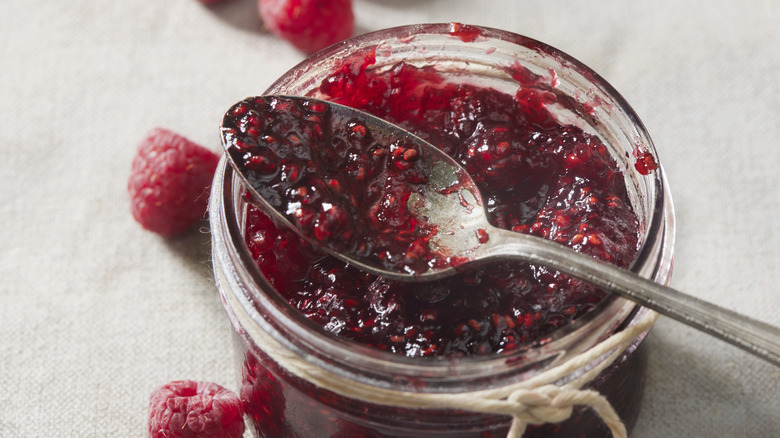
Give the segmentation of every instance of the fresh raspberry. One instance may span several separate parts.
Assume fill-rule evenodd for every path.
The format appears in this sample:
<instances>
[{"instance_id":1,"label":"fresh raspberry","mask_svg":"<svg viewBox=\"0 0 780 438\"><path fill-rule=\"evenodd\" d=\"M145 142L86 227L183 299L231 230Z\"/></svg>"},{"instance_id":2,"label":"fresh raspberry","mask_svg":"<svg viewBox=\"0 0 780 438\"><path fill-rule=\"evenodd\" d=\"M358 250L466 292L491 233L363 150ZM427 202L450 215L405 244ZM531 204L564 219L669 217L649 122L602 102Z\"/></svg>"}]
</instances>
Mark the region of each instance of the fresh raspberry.
<instances>
[{"instance_id":1,"label":"fresh raspberry","mask_svg":"<svg viewBox=\"0 0 780 438\"><path fill-rule=\"evenodd\" d=\"M133 163L128 185L133 217L145 228L166 237L183 232L204 216L208 201L208 188L212 180L219 158L215 153L177 134L162 128L158 128L151 131L140 145Z\"/></svg>"},{"instance_id":2,"label":"fresh raspberry","mask_svg":"<svg viewBox=\"0 0 780 438\"><path fill-rule=\"evenodd\" d=\"M354 19L351 0L258 0L259 12L266 28L275 35L288 41L301 51L310 54L352 36L354 29Z\"/></svg>"},{"instance_id":3,"label":"fresh raspberry","mask_svg":"<svg viewBox=\"0 0 780 438\"><path fill-rule=\"evenodd\" d=\"M184 380L171 382L158 388L152 394L150 400L148 438L242 438L245 427L243 416L244 412L241 401L236 394L215 383Z\"/></svg>"}]
</instances>

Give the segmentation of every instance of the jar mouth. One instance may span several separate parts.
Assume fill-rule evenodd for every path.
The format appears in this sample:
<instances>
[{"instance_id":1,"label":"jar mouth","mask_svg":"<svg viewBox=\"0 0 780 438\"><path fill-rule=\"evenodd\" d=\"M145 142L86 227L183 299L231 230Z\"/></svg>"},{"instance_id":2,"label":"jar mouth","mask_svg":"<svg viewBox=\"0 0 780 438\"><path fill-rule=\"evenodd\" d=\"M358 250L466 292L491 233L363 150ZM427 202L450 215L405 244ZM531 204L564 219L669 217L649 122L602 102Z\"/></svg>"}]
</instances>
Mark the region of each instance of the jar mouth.
<instances>
[{"instance_id":1,"label":"jar mouth","mask_svg":"<svg viewBox=\"0 0 780 438\"><path fill-rule=\"evenodd\" d=\"M440 392L461 390L463 380L486 387L527 378L546 366L556 364L585 350L634 321L648 310L615 295L608 295L593 309L553 332L541 342L498 354L455 357L412 358L375 349L331 335L300 313L275 291L254 262L244 240L242 219L243 211L240 181L223 157L218 168L212 189L210 212L213 233L224 233L224 243L233 254L233 263L247 286L238 301L250 317L275 339L295 353L336 374L369 376L376 385L387 387L408 386L415 389L421 379L437 383L429 386ZM556 68L586 85L590 94L584 97L598 103L596 108L585 110L577 115L587 119L587 124L608 130L617 130L636 148L657 155L645 127L625 99L599 75L569 55L538 41L505 31L480 27L480 39L488 43L463 42L450 34L450 24L421 24L386 29L352 38L319 52L296 66L274 83L264 94L298 94L317 85L317 72L331 70L338 60L360 48L376 46L377 53L388 49L388 42L400 41L406 44L421 40L427 48L445 46L440 39L467 48L478 64L482 58L492 60L495 52L522 48L525 56L540 64L539 71L545 70L548 63L554 63ZM662 166L645 176L630 167L631 156L624 156L625 172L636 187L645 189L638 197L637 207L645 216L639 249L630 270L659 282L668 283L671 273L674 221L673 209ZM442 52L430 50L421 58L426 59ZM269 314L263 317L254 309L256 305ZM492 45L499 46L493 51L485 51Z\"/></svg>"}]
</instances>

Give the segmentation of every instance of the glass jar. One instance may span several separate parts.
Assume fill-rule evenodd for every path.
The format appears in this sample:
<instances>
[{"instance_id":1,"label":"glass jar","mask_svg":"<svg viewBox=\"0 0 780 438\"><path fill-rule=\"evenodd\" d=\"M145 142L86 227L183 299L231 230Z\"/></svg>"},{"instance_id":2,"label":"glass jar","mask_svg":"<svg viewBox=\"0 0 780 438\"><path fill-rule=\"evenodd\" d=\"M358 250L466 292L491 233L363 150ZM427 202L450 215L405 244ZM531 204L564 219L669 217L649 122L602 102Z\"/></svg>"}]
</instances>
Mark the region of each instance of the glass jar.
<instances>
[{"instance_id":1,"label":"glass jar","mask_svg":"<svg viewBox=\"0 0 780 438\"><path fill-rule=\"evenodd\" d=\"M289 305L273 288L253 261L244 239L246 204L238 179L223 159L217 170L210 199L210 214L214 271L222 301L234 329L236 358L246 410L253 429L258 437L505 437L512 421L510 416L436 405L426 406L426 397L474 394L524 383L602 344L605 339L653 316L650 311L617 296L608 296L594 309L553 333L545 342L502 355L484 355L444 359L412 358L376 350L329 336ZM600 137L623 172L630 199L641 226L641 245L631 270L659 282L670 282L675 215L662 168L656 168L656 152L643 125L624 99L596 73L567 55L540 42L503 31L450 24L430 24L394 28L359 36L315 54L288 72L265 92L271 94L317 95L318 86L335 69L366 53L376 57L372 69L390 68L401 61L418 67L432 66L449 81L475 83L514 94L519 88L530 87L555 95L564 104L549 108L562 123L574 124ZM607 355L592 358L553 383L560 385L574 380L595 367L605 367L587 386L603 394L629 429L637 417L644 384L646 354L643 342L648 330L644 330L619 348L615 362L605 362ZM610 436L609 430L589 409L575 408L570 418L562 422L529 427L525 436ZM415 403L389 403L378 397L386 392L409 395Z\"/></svg>"}]
</instances>

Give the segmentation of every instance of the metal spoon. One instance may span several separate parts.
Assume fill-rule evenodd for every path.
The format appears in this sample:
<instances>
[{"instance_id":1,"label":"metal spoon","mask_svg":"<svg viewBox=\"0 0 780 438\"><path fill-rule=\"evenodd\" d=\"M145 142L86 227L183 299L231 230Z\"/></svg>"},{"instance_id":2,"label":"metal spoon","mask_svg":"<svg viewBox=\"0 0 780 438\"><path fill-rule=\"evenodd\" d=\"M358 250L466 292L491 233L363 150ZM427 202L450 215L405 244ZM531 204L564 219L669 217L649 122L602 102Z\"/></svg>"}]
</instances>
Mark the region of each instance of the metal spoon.
<instances>
[{"instance_id":1,"label":"metal spoon","mask_svg":"<svg viewBox=\"0 0 780 438\"><path fill-rule=\"evenodd\" d=\"M431 263L425 271L388 270L379 259L338 251L313 239L297 228L286 216L263 198L262 183L253 177L240 159L241 153L226 137L223 125L223 143L231 165L254 196L254 202L279 222L285 223L309 241L342 260L371 273L399 281L418 282L444 278L475 265L501 260L514 259L549 267L621 296L732 344L780 367L780 329L701 300L545 239L497 228L488 222L479 189L464 169L456 162L437 148L405 130L388 122L353 108L311 98L284 96L286 100L324 104L337 120L354 119L362 121L371 131L374 141L389 143L402 138L417 145L421 153L419 159L425 167L428 178L427 185L409 198L407 208L412 216L425 223L435 225L437 232L429 239L429 246L439 263ZM276 96L259 97L271 102Z\"/></svg>"}]
</instances>

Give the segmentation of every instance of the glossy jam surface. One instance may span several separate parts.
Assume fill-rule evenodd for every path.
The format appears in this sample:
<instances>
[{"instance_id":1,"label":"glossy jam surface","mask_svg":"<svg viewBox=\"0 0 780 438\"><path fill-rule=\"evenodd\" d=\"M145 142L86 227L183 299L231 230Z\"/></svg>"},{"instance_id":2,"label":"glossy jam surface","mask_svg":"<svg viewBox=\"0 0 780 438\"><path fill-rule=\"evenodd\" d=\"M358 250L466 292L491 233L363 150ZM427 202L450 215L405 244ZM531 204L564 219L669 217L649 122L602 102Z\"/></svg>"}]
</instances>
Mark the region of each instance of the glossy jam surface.
<instances>
[{"instance_id":1,"label":"glossy jam surface","mask_svg":"<svg viewBox=\"0 0 780 438\"><path fill-rule=\"evenodd\" d=\"M386 269L413 273L425 271L438 260L429 249L427 237L435 233L435 228L411 213L406 207L411 195L422 191L429 178L420 146L413 141L382 133L373 123L360 118L359 114L340 114L321 101L278 96L248 98L232 107L223 120L222 129L224 142L233 161L242 171L259 196L305 235L318 244L357 259L372 260Z\"/></svg>"},{"instance_id":2,"label":"glossy jam surface","mask_svg":"<svg viewBox=\"0 0 780 438\"><path fill-rule=\"evenodd\" d=\"M626 268L633 261L638 245L638 224L627 197L624 179L604 145L594 136L578 128L560 124L545 108L555 97L526 87L511 95L486 88L448 81L433 70L401 64L377 74L371 68L373 59L370 52L356 65L351 61L332 73L317 90L327 99L364 110L401 125L444 150L466 168L480 187L493 225L540 236ZM245 239L261 270L292 305L332 334L406 356L454 356L497 353L540 341L552 331L592 309L604 296L603 292L546 268L519 263L501 263L470 271L453 278L423 285L402 284L371 276L313 250L290 231L279 229L258 210L249 209ZM337 153L340 160L349 160L349 148ZM410 224L398 223L398 233L406 233Z\"/></svg>"}]
</instances>

